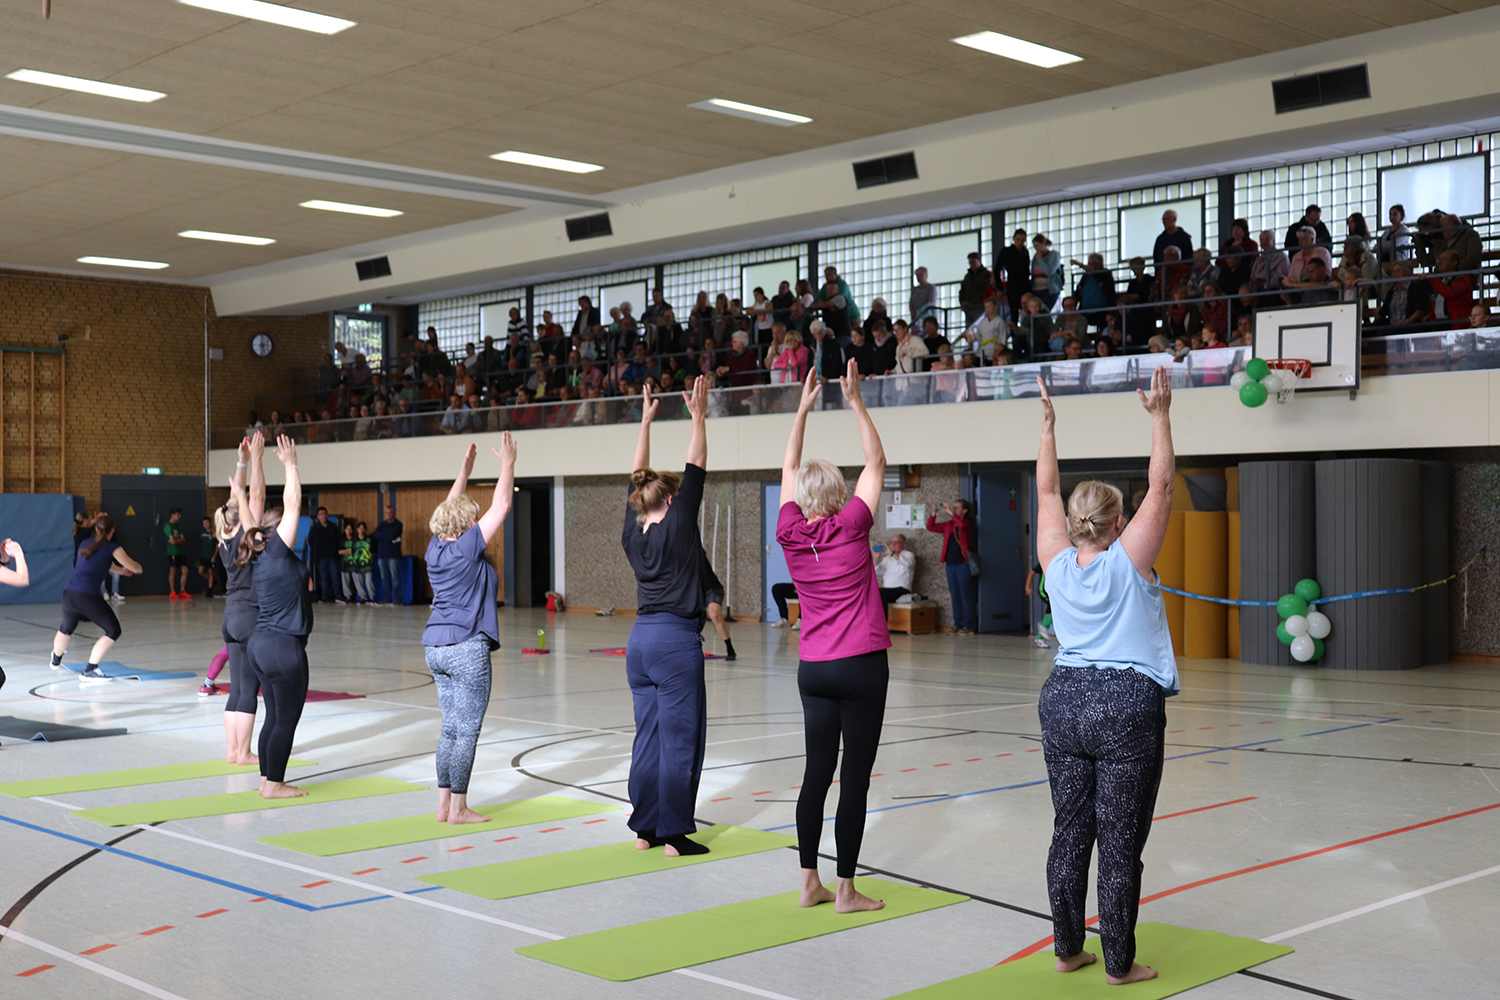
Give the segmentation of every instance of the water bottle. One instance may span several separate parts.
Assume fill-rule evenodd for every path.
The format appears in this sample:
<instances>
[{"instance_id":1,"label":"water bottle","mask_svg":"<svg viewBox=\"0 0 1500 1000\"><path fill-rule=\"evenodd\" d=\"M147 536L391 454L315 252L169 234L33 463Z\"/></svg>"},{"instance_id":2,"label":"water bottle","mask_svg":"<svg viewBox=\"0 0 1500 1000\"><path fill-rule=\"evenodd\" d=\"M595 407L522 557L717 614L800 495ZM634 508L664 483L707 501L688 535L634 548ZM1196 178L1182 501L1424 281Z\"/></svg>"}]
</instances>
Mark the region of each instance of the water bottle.
<instances>
[{"instance_id":1,"label":"water bottle","mask_svg":"<svg viewBox=\"0 0 1500 1000\"><path fill-rule=\"evenodd\" d=\"M546 650L546 633L544 629L538 629L537 636L538 645L537 648L542 650Z\"/></svg>"}]
</instances>

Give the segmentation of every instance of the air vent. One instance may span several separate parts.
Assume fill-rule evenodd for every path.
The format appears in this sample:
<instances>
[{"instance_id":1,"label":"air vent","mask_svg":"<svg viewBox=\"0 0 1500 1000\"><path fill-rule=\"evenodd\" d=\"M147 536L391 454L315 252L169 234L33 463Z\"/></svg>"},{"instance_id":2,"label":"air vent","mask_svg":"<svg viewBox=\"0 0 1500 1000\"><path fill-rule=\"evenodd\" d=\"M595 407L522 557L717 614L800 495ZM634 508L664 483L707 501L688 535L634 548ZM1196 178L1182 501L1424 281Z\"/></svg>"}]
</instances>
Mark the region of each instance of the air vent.
<instances>
[{"instance_id":1,"label":"air vent","mask_svg":"<svg viewBox=\"0 0 1500 1000\"><path fill-rule=\"evenodd\" d=\"M881 185L917 179L918 174L914 151L887 157L854 163L853 168L857 187L861 189Z\"/></svg>"},{"instance_id":2,"label":"air vent","mask_svg":"<svg viewBox=\"0 0 1500 1000\"><path fill-rule=\"evenodd\" d=\"M566 220L566 228L568 239L572 241L576 241L612 235L612 229L609 214L605 212L594 215Z\"/></svg>"},{"instance_id":3,"label":"air vent","mask_svg":"<svg viewBox=\"0 0 1500 1000\"><path fill-rule=\"evenodd\" d=\"M365 281L390 276L392 272L388 257L383 256L355 262L359 281Z\"/></svg>"},{"instance_id":4,"label":"air vent","mask_svg":"<svg viewBox=\"0 0 1500 1000\"><path fill-rule=\"evenodd\" d=\"M1292 77L1272 82L1276 114L1368 98L1370 94L1367 65L1360 65Z\"/></svg>"}]
</instances>

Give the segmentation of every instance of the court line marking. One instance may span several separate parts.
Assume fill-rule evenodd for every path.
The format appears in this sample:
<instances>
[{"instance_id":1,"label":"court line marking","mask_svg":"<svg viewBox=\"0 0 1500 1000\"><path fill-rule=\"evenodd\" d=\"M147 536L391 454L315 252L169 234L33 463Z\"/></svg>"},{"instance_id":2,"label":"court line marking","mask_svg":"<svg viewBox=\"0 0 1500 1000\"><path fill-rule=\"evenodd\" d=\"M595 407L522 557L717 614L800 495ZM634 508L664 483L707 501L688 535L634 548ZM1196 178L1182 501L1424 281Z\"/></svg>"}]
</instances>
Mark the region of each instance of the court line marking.
<instances>
[{"instance_id":1,"label":"court line marking","mask_svg":"<svg viewBox=\"0 0 1500 1000\"><path fill-rule=\"evenodd\" d=\"M1396 904L1500 872L1500 865L1492 867L1440 882L1415 890L1404 893L1294 928L1262 939L1265 943L1276 943L1288 938L1316 930Z\"/></svg>"},{"instance_id":2,"label":"court line marking","mask_svg":"<svg viewBox=\"0 0 1500 1000\"><path fill-rule=\"evenodd\" d=\"M12 939L80 967L162 1000L186 1000L186 998L107 967L10 928L4 928L4 939Z\"/></svg>"}]
</instances>

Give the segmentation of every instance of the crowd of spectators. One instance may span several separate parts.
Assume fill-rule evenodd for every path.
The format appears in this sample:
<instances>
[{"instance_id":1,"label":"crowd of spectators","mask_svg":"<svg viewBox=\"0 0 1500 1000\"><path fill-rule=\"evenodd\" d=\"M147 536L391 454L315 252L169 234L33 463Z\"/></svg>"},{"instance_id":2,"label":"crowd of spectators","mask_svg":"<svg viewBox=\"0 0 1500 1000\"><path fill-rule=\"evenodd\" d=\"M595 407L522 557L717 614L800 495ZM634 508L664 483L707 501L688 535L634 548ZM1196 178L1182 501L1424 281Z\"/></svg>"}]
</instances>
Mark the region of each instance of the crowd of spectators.
<instances>
[{"instance_id":1,"label":"crowd of spectators","mask_svg":"<svg viewBox=\"0 0 1500 1000\"><path fill-rule=\"evenodd\" d=\"M755 287L750 302L700 290L690 308L678 309L657 288L639 317L628 301L602 314L587 294L566 326L546 310L533 327L512 307L503 344L488 336L452 356L440 348L436 328L400 344L398 356L381 371L339 343L320 367L314 405L250 421L270 433L287 430L302 441L349 440L496 429L492 409L550 402L583 404L639 395L646 385L664 396L705 376L713 388L800 383L811 370L832 383L852 359L866 378L944 372L1049 358L1076 359L1164 351L1182 361L1190 352L1250 344L1257 309L1339 301L1359 301L1369 309L1368 330L1388 332L1489 325L1489 312L1475 297L1484 247L1476 230L1457 216L1434 209L1408 228L1402 205L1391 206L1388 225L1373 233L1361 213L1350 214L1337 244L1317 205L1310 205L1280 238L1269 228L1252 237L1249 222L1237 218L1217 252L1199 246L1168 209L1150 259L1135 257L1120 282L1099 252L1066 262L1075 270L1071 288L1062 257L1045 234L1016 229L990 269L978 252L970 254L966 273L941 277L958 287L958 308L945 308L926 268L918 267L903 316L878 297L864 311L836 267L824 268L822 284L782 282L773 295ZM573 406L563 420L585 423L590 406ZM560 415L536 413L531 424L556 423ZM505 426L524 429L528 418L512 415Z\"/></svg>"}]
</instances>

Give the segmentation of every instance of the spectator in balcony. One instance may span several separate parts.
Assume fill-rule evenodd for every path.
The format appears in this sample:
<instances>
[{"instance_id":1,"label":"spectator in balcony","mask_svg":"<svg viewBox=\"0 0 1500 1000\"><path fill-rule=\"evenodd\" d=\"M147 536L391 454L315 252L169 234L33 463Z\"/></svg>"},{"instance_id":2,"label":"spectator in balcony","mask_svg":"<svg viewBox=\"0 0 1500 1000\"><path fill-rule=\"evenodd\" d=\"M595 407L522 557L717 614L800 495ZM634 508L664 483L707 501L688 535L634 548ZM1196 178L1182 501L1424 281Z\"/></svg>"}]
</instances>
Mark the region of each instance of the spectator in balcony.
<instances>
[{"instance_id":1,"label":"spectator in balcony","mask_svg":"<svg viewBox=\"0 0 1500 1000\"><path fill-rule=\"evenodd\" d=\"M525 385L526 374L518 357L512 356L507 363L504 372L496 376L492 382L490 391L493 396L511 398L518 387Z\"/></svg>"},{"instance_id":2,"label":"spectator in balcony","mask_svg":"<svg viewBox=\"0 0 1500 1000\"><path fill-rule=\"evenodd\" d=\"M1003 289L1008 302L1010 315L1017 318L1021 315L1022 307L1021 299L1030 287L1030 271L1031 255L1027 245L1027 232L1019 228L1014 231L1011 243L1002 249L998 256L995 276L998 280L1003 273Z\"/></svg>"},{"instance_id":3,"label":"spectator in balcony","mask_svg":"<svg viewBox=\"0 0 1500 1000\"><path fill-rule=\"evenodd\" d=\"M975 583L968 566L970 554L975 552L975 525L967 500L959 499L951 503L939 503L926 520L926 531L942 534L940 559L944 565L950 592L955 632L961 635L973 634L976 626L976 612L974 599ZM945 514L948 520L938 521Z\"/></svg>"},{"instance_id":4,"label":"spectator in balcony","mask_svg":"<svg viewBox=\"0 0 1500 1000\"><path fill-rule=\"evenodd\" d=\"M1469 326L1473 329L1483 329L1491 327L1493 324L1489 309L1486 305L1480 303L1473 306L1470 313Z\"/></svg>"},{"instance_id":5,"label":"spectator in balcony","mask_svg":"<svg viewBox=\"0 0 1500 1000\"><path fill-rule=\"evenodd\" d=\"M1201 312L1197 304L1187 301L1191 297L1185 286L1180 286L1171 293L1171 301L1164 311L1162 328L1164 333L1171 339L1186 338L1190 339L1198 333L1201 328Z\"/></svg>"},{"instance_id":6,"label":"spectator in balcony","mask_svg":"<svg viewBox=\"0 0 1500 1000\"><path fill-rule=\"evenodd\" d=\"M946 345L952 347L951 341L939 328L938 317L930 315L924 319L922 327L922 341L927 349L928 358L924 362L924 370L930 370L931 358L937 354L940 347Z\"/></svg>"},{"instance_id":7,"label":"spectator in balcony","mask_svg":"<svg viewBox=\"0 0 1500 1000\"><path fill-rule=\"evenodd\" d=\"M454 389L457 394L464 398L476 391L477 383L466 365L460 365L456 370L454 382Z\"/></svg>"},{"instance_id":8,"label":"spectator in balcony","mask_svg":"<svg viewBox=\"0 0 1500 1000\"><path fill-rule=\"evenodd\" d=\"M1118 294L1116 300L1118 306L1135 307L1123 309L1123 334L1125 341L1132 345L1144 345L1154 333L1156 325L1153 309L1145 308L1144 304L1152 301L1153 279L1146 271L1144 257L1136 256L1129 261L1132 274L1123 293Z\"/></svg>"},{"instance_id":9,"label":"spectator in balcony","mask_svg":"<svg viewBox=\"0 0 1500 1000\"><path fill-rule=\"evenodd\" d=\"M768 372L771 370L774 359L784 348L786 327L778 321L773 323L770 334L770 340L760 362L761 366Z\"/></svg>"},{"instance_id":10,"label":"spectator in balcony","mask_svg":"<svg viewBox=\"0 0 1500 1000\"><path fill-rule=\"evenodd\" d=\"M983 312L968 328L968 340L973 344L987 364L992 362L995 351L1005 346L1008 342L1008 316L1002 314L1001 309L1004 302L996 291L985 298Z\"/></svg>"},{"instance_id":11,"label":"spectator in balcony","mask_svg":"<svg viewBox=\"0 0 1500 1000\"><path fill-rule=\"evenodd\" d=\"M770 299L773 323L779 323L785 328L789 322L791 306L797 298L789 282L784 281L779 284L777 294Z\"/></svg>"},{"instance_id":12,"label":"spectator in balcony","mask_svg":"<svg viewBox=\"0 0 1500 1000\"><path fill-rule=\"evenodd\" d=\"M1083 342L1075 338L1069 338L1062 344L1062 355L1064 360L1074 361L1083 359Z\"/></svg>"},{"instance_id":13,"label":"spectator in balcony","mask_svg":"<svg viewBox=\"0 0 1500 1000\"><path fill-rule=\"evenodd\" d=\"M793 330L805 339L808 335L808 328L814 317L804 304L800 298L792 304L790 315L791 324L788 328L789 332Z\"/></svg>"},{"instance_id":14,"label":"spectator in balcony","mask_svg":"<svg viewBox=\"0 0 1500 1000\"><path fill-rule=\"evenodd\" d=\"M648 363L650 359L644 344L637 344L635 353L621 375L621 382L628 382L639 386L648 375L654 374Z\"/></svg>"},{"instance_id":15,"label":"spectator in balcony","mask_svg":"<svg viewBox=\"0 0 1500 1000\"><path fill-rule=\"evenodd\" d=\"M369 440L374 434L376 424L372 417L370 407L363 404L358 407L358 416L354 429L353 440L358 441Z\"/></svg>"},{"instance_id":16,"label":"spectator in balcony","mask_svg":"<svg viewBox=\"0 0 1500 1000\"><path fill-rule=\"evenodd\" d=\"M1342 297L1344 301L1354 302L1369 298L1372 290L1371 284L1380 272L1374 254L1366 250L1366 242L1352 236L1346 241L1336 276L1343 289ZM1358 288L1361 284L1366 286L1363 292Z\"/></svg>"},{"instance_id":17,"label":"spectator in balcony","mask_svg":"<svg viewBox=\"0 0 1500 1000\"><path fill-rule=\"evenodd\" d=\"M1261 251L1252 264L1250 285L1255 289L1262 292L1276 292L1280 290L1289 269L1289 259L1286 253L1274 244L1274 233L1270 230L1264 230L1258 235Z\"/></svg>"},{"instance_id":18,"label":"spectator in balcony","mask_svg":"<svg viewBox=\"0 0 1500 1000\"><path fill-rule=\"evenodd\" d=\"M1027 356L1034 358L1041 352L1061 350L1061 338L1055 348L1052 344L1055 334L1052 318L1046 311L1042 300L1029 292L1023 299L1023 311L1017 332L1019 340Z\"/></svg>"},{"instance_id":19,"label":"spectator in balcony","mask_svg":"<svg viewBox=\"0 0 1500 1000\"><path fill-rule=\"evenodd\" d=\"M1302 218L1290 226L1285 236L1284 247L1288 252L1295 252L1309 244L1302 242L1300 231L1304 228L1313 229L1313 239L1311 245L1321 247L1324 251L1324 255L1328 260L1328 270L1332 271L1331 250L1333 246L1333 239L1327 228L1321 221L1321 208L1315 204L1310 204L1306 209ZM1295 264L1292 269L1295 274L1296 269Z\"/></svg>"},{"instance_id":20,"label":"spectator in balcony","mask_svg":"<svg viewBox=\"0 0 1500 1000\"><path fill-rule=\"evenodd\" d=\"M1361 249L1373 254L1375 250L1375 240L1362 213L1355 212L1350 214L1346 222L1347 231L1344 241L1346 254L1348 243L1357 242Z\"/></svg>"},{"instance_id":21,"label":"spectator in balcony","mask_svg":"<svg viewBox=\"0 0 1500 1000\"><path fill-rule=\"evenodd\" d=\"M280 437L283 432L283 420L279 410L273 409L263 427L263 436L270 440L274 440Z\"/></svg>"},{"instance_id":22,"label":"spectator in balcony","mask_svg":"<svg viewBox=\"0 0 1500 1000\"><path fill-rule=\"evenodd\" d=\"M1170 353L1171 341L1165 335L1157 334L1151 337L1148 342L1148 352L1153 354L1160 353Z\"/></svg>"},{"instance_id":23,"label":"spectator in balcony","mask_svg":"<svg viewBox=\"0 0 1500 1000\"><path fill-rule=\"evenodd\" d=\"M429 367L441 380L449 380L454 376L455 370L453 364L446 354L433 342L428 342L427 347L427 354Z\"/></svg>"},{"instance_id":24,"label":"spectator in balcony","mask_svg":"<svg viewBox=\"0 0 1500 1000\"><path fill-rule=\"evenodd\" d=\"M651 301L644 311L641 317L641 323L649 327L661 321L663 314L672 310L671 305L665 300L662 288L653 286L651 293Z\"/></svg>"},{"instance_id":25,"label":"spectator in balcony","mask_svg":"<svg viewBox=\"0 0 1500 1000\"><path fill-rule=\"evenodd\" d=\"M910 328L904 321L898 320L895 325L895 335L897 343L896 354L896 371L905 374L913 374L923 371L923 363L927 353L927 348L922 338L913 335Z\"/></svg>"},{"instance_id":26,"label":"spectator in balcony","mask_svg":"<svg viewBox=\"0 0 1500 1000\"><path fill-rule=\"evenodd\" d=\"M1093 253L1088 256L1087 265L1071 259L1070 264L1084 269L1075 288L1073 297L1076 301L1076 307L1086 314L1088 323L1097 328L1103 327L1105 313L1117 305L1117 296L1113 274L1105 267L1102 254Z\"/></svg>"},{"instance_id":27,"label":"spectator in balcony","mask_svg":"<svg viewBox=\"0 0 1500 1000\"><path fill-rule=\"evenodd\" d=\"M614 360L608 367L604 383L604 387L606 391L617 394L623 391L623 387L628 381L626 374L632 362L623 348L616 348Z\"/></svg>"},{"instance_id":28,"label":"spectator in balcony","mask_svg":"<svg viewBox=\"0 0 1500 1000\"><path fill-rule=\"evenodd\" d=\"M519 360L523 369L529 362L529 338L525 332L518 333L512 332L508 335L506 345L500 352L502 366L507 366L512 359Z\"/></svg>"},{"instance_id":29,"label":"spectator in balcony","mask_svg":"<svg viewBox=\"0 0 1500 1000\"><path fill-rule=\"evenodd\" d=\"M1434 319L1445 321L1444 325L1456 329L1466 328L1473 307L1474 275L1453 273L1461 270L1459 253L1452 249L1445 249L1438 255L1437 272L1427 280L1436 294L1434 305Z\"/></svg>"},{"instance_id":30,"label":"spectator in balcony","mask_svg":"<svg viewBox=\"0 0 1500 1000\"><path fill-rule=\"evenodd\" d=\"M1104 327L1098 331L1100 338L1109 339L1115 348L1123 347L1123 332L1117 327L1118 313L1109 312L1105 314ZM1117 349L1115 353L1119 353Z\"/></svg>"},{"instance_id":31,"label":"spectator in balcony","mask_svg":"<svg viewBox=\"0 0 1500 1000\"><path fill-rule=\"evenodd\" d=\"M442 400L445 396L443 383L439 381L433 372L429 371L423 374L418 396L418 403L429 403Z\"/></svg>"},{"instance_id":32,"label":"spectator in balcony","mask_svg":"<svg viewBox=\"0 0 1500 1000\"><path fill-rule=\"evenodd\" d=\"M993 361L994 366L999 367L1004 367L1016 364L1016 357L1014 351L1008 348L1004 348L996 351Z\"/></svg>"},{"instance_id":33,"label":"spectator in balcony","mask_svg":"<svg viewBox=\"0 0 1500 1000\"><path fill-rule=\"evenodd\" d=\"M684 334L682 326L678 323L672 310L668 309L659 315L656 323L646 328L641 339L646 345L649 353L655 355L669 355L679 353L683 348ZM626 349L628 355L633 353L635 345L611 344L612 348L619 347Z\"/></svg>"},{"instance_id":34,"label":"spectator in balcony","mask_svg":"<svg viewBox=\"0 0 1500 1000\"><path fill-rule=\"evenodd\" d=\"M928 268L919 267L914 272L915 284L909 296L909 326L919 329L926 317L934 313L937 307L937 287L929 282Z\"/></svg>"},{"instance_id":35,"label":"spectator in balcony","mask_svg":"<svg viewBox=\"0 0 1500 1000\"><path fill-rule=\"evenodd\" d=\"M1067 296L1062 299L1060 313L1054 315L1054 321L1056 330L1068 336L1078 339L1087 339L1089 324L1088 318L1078 311L1078 302L1073 296Z\"/></svg>"},{"instance_id":36,"label":"spectator in balcony","mask_svg":"<svg viewBox=\"0 0 1500 1000\"><path fill-rule=\"evenodd\" d=\"M639 324L633 313L633 304L628 301L624 301L618 306L620 314L619 322L621 335L627 335L633 339L639 335ZM594 331L592 336L598 336L598 331Z\"/></svg>"},{"instance_id":37,"label":"spectator in balcony","mask_svg":"<svg viewBox=\"0 0 1500 1000\"><path fill-rule=\"evenodd\" d=\"M1204 298L1203 287L1209 283L1218 284L1219 270L1212 262L1211 252L1206 248L1200 248L1194 252L1190 267L1184 280L1191 298Z\"/></svg>"},{"instance_id":38,"label":"spectator in balcony","mask_svg":"<svg viewBox=\"0 0 1500 1000\"><path fill-rule=\"evenodd\" d=\"M705 337L711 335L713 323L713 309L706 290L700 290L697 294L695 303L689 314L687 328L688 342L695 346L700 345Z\"/></svg>"},{"instance_id":39,"label":"spectator in balcony","mask_svg":"<svg viewBox=\"0 0 1500 1000\"><path fill-rule=\"evenodd\" d=\"M874 355L875 374L890 374L895 370L898 342L893 332L894 324L890 327L878 322L872 330L870 342ZM894 323L903 323L899 319Z\"/></svg>"},{"instance_id":40,"label":"spectator in balcony","mask_svg":"<svg viewBox=\"0 0 1500 1000\"><path fill-rule=\"evenodd\" d=\"M349 354L347 346L341 341L336 341L334 345L334 354L337 365L341 368L347 367L352 361L352 356ZM434 328L429 327L429 336L433 338L435 343L436 334Z\"/></svg>"},{"instance_id":41,"label":"spectator in balcony","mask_svg":"<svg viewBox=\"0 0 1500 1000\"><path fill-rule=\"evenodd\" d=\"M849 285L838 273L836 267L830 265L824 268L824 286L830 283L836 283L838 287L838 294L844 298L847 310L847 316L845 329L859 322L860 312Z\"/></svg>"},{"instance_id":42,"label":"spectator in balcony","mask_svg":"<svg viewBox=\"0 0 1500 1000\"><path fill-rule=\"evenodd\" d=\"M711 334L717 340L722 340L730 332L731 318L730 300L725 293L721 292L715 296L712 318Z\"/></svg>"},{"instance_id":43,"label":"spectator in balcony","mask_svg":"<svg viewBox=\"0 0 1500 1000\"><path fill-rule=\"evenodd\" d=\"M1191 234L1178 226L1178 215L1174 210L1166 209L1162 216L1163 230L1156 238L1153 249L1153 261L1159 270L1167 259L1166 250L1169 246L1178 249L1177 260L1183 260L1192 256L1194 250Z\"/></svg>"},{"instance_id":44,"label":"spectator in balcony","mask_svg":"<svg viewBox=\"0 0 1500 1000\"><path fill-rule=\"evenodd\" d=\"M561 325L556 323L550 310L544 310L542 314L542 323L537 326L537 343L544 353L550 350L549 346L564 336L564 331ZM590 325L597 325L597 313L595 309L594 314L595 323Z\"/></svg>"},{"instance_id":45,"label":"spectator in balcony","mask_svg":"<svg viewBox=\"0 0 1500 1000\"><path fill-rule=\"evenodd\" d=\"M468 432L468 414L461 397L454 393L449 399L449 406L443 413L439 428L441 434L460 434Z\"/></svg>"},{"instance_id":46,"label":"spectator in balcony","mask_svg":"<svg viewBox=\"0 0 1500 1000\"><path fill-rule=\"evenodd\" d=\"M801 302L805 310L810 310L815 298L811 284L807 279L799 279L795 286L795 293L797 300Z\"/></svg>"},{"instance_id":47,"label":"spectator in balcony","mask_svg":"<svg viewBox=\"0 0 1500 1000\"><path fill-rule=\"evenodd\" d=\"M1253 323L1253 316L1261 303L1251 284L1243 284L1239 287L1237 296L1229 305L1229 316L1232 326L1237 328L1242 320L1249 320Z\"/></svg>"},{"instance_id":48,"label":"spectator in balcony","mask_svg":"<svg viewBox=\"0 0 1500 1000\"><path fill-rule=\"evenodd\" d=\"M333 354L329 353L324 356L323 364L318 368L317 398L321 402L325 402L336 397L341 386L342 374L339 368L334 362Z\"/></svg>"},{"instance_id":49,"label":"spectator in balcony","mask_svg":"<svg viewBox=\"0 0 1500 1000\"><path fill-rule=\"evenodd\" d=\"M875 348L861 327L855 327L851 332L851 342L844 352L847 359L855 361L862 377L867 378L884 373L876 368L877 360Z\"/></svg>"},{"instance_id":50,"label":"spectator in balcony","mask_svg":"<svg viewBox=\"0 0 1500 1000\"><path fill-rule=\"evenodd\" d=\"M1405 210L1402 204L1398 203L1391 206L1388 215L1390 224L1380 232L1377 242L1378 259L1385 274L1392 274L1396 261L1412 259L1415 255L1410 231L1404 222Z\"/></svg>"},{"instance_id":51,"label":"spectator in balcony","mask_svg":"<svg viewBox=\"0 0 1500 1000\"><path fill-rule=\"evenodd\" d=\"M757 286L752 291L753 300L746 308L746 312L753 321L755 334L754 341L758 346L769 342L772 325L775 321L773 305L766 295L762 287Z\"/></svg>"},{"instance_id":52,"label":"spectator in balcony","mask_svg":"<svg viewBox=\"0 0 1500 1000\"><path fill-rule=\"evenodd\" d=\"M1288 271L1289 278L1300 278L1305 276L1307 262L1315 258L1323 260L1325 272L1332 274L1334 268L1329 249L1316 242L1317 232L1313 227L1303 226L1296 234L1298 249L1290 257Z\"/></svg>"},{"instance_id":53,"label":"spectator in balcony","mask_svg":"<svg viewBox=\"0 0 1500 1000\"><path fill-rule=\"evenodd\" d=\"M1306 305L1334 301L1338 301L1342 293L1342 286L1330 273L1322 256L1310 256L1306 261L1300 280L1287 279L1284 284L1297 298L1297 304Z\"/></svg>"},{"instance_id":54,"label":"spectator in balcony","mask_svg":"<svg viewBox=\"0 0 1500 1000\"><path fill-rule=\"evenodd\" d=\"M1423 264L1439 259L1444 251L1454 251L1458 271L1472 271L1479 268L1482 258L1482 243L1477 231L1459 216L1449 213L1441 216L1442 234L1432 242L1431 247L1423 259Z\"/></svg>"},{"instance_id":55,"label":"spectator in balcony","mask_svg":"<svg viewBox=\"0 0 1500 1000\"><path fill-rule=\"evenodd\" d=\"M465 354L460 365L467 368L477 368L478 358L478 352L473 342L467 342L465 346Z\"/></svg>"},{"instance_id":56,"label":"spectator in balcony","mask_svg":"<svg viewBox=\"0 0 1500 1000\"><path fill-rule=\"evenodd\" d=\"M1250 283L1252 279L1252 269L1258 253L1258 248L1254 240L1250 238L1248 222L1243 219L1234 219L1231 226L1231 237L1222 244L1217 264L1219 271L1218 283L1225 288L1237 288L1241 285Z\"/></svg>"},{"instance_id":57,"label":"spectator in balcony","mask_svg":"<svg viewBox=\"0 0 1500 1000\"><path fill-rule=\"evenodd\" d=\"M812 355L811 364L818 377L826 386L830 381L836 382L846 369L846 363L839 343L830 327L822 321L814 321L810 327L813 343L810 349ZM832 398L825 392L824 400Z\"/></svg>"},{"instance_id":58,"label":"spectator in balcony","mask_svg":"<svg viewBox=\"0 0 1500 1000\"><path fill-rule=\"evenodd\" d=\"M1253 314L1249 312L1241 312L1237 314L1233 338L1227 342L1230 347L1240 346L1253 346L1254 340L1254 329Z\"/></svg>"},{"instance_id":59,"label":"spectator in balcony","mask_svg":"<svg viewBox=\"0 0 1500 1000\"><path fill-rule=\"evenodd\" d=\"M527 336L528 328L520 308L513 305L508 311L507 334L507 340L511 342L519 342ZM493 349L493 338L485 337L485 350Z\"/></svg>"},{"instance_id":60,"label":"spectator in balcony","mask_svg":"<svg viewBox=\"0 0 1500 1000\"><path fill-rule=\"evenodd\" d=\"M383 403L377 403L372 411L375 422L374 435L377 439L388 439L396 437L394 423L391 417L394 412L390 405Z\"/></svg>"},{"instance_id":61,"label":"spectator in balcony","mask_svg":"<svg viewBox=\"0 0 1500 1000\"><path fill-rule=\"evenodd\" d=\"M843 294L837 281L830 281L822 288L822 297L814 302L814 309L820 310L822 323L832 335L835 341L841 343L849 336L849 313L848 302Z\"/></svg>"},{"instance_id":62,"label":"spectator in balcony","mask_svg":"<svg viewBox=\"0 0 1500 1000\"><path fill-rule=\"evenodd\" d=\"M801 334L795 330L788 330L785 334L782 347L772 364L772 384L799 384L805 379L811 363L809 349L804 346Z\"/></svg>"},{"instance_id":63,"label":"spectator in balcony","mask_svg":"<svg viewBox=\"0 0 1500 1000\"><path fill-rule=\"evenodd\" d=\"M1211 281L1204 283L1199 296L1208 300L1199 304L1201 323L1205 326L1212 322L1220 333L1229 328L1229 300L1223 297L1224 293L1217 283Z\"/></svg>"},{"instance_id":64,"label":"spectator in balcony","mask_svg":"<svg viewBox=\"0 0 1500 1000\"><path fill-rule=\"evenodd\" d=\"M968 254L968 270L961 281L959 295L959 303L964 312L966 327L977 321L984 311L984 301L992 289L993 277L989 269L984 266L982 255L976 251Z\"/></svg>"},{"instance_id":65,"label":"spectator in balcony","mask_svg":"<svg viewBox=\"0 0 1500 1000\"><path fill-rule=\"evenodd\" d=\"M582 336L589 333L597 333L602 331L601 317L599 308L592 303L590 296L582 295L577 299L578 310L570 331L572 335ZM550 353L556 349L554 344L544 344L544 349ZM544 341L555 341L557 337L544 337Z\"/></svg>"},{"instance_id":66,"label":"spectator in balcony","mask_svg":"<svg viewBox=\"0 0 1500 1000\"><path fill-rule=\"evenodd\" d=\"M1041 298L1046 308L1050 311L1056 302L1064 284L1063 267L1059 253L1053 249L1052 241L1044 234L1038 233L1031 239L1034 250L1031 265L1031 293Z\"/></svg>"},{"instance_id":67,"label":"spectator in balcony","mask_svg":"<svg viewBox=\"0 0 1500 1000\"><path fill-rule=\"evenodd\" d=\"M1216 321L1205 316L1202 324L1198 349L1202 350L1227 348L1228 345L1223 338L1222 333Z\"/></svg>"},{"instance_id":68,"label":"spectator in balcony","mask_svg":"<svg viewBox=\"0 0 1500 1000\"><path fill-rule=\"evenodd\" d=\"M1113 341L1105 337L1100 337L1093 344L1093 352L1095 357L1099 358L1103 358L1115 356L1117 352Z\"/></svg>"},{"instance_id":69,"label":"spectator in balcony","mask_svg":"<svg viewBox=\"0 0 1500 1000\"><path fill-rule=\"evenodd\" d=\"M1163 249L1163 259L1158 268L1152 292L1153 301L1164 302L1170 301L1175 290L1185 282L1191 265L1182 260L1180 250L1174 245L1169 245Z\"/></svg>"},{"instance_id":70,"label":"spectator in balcony","mask_svg":"<svg viewBox=\"0 0 1500 1000\"><path fill-rule=\"evenodd\" d=\"M730 387L741 387L754 385L759 381L758 372L759 362L755 352L750 347L750 336L744 331L737 331L731 335L731 349L723 360L723 364L716 371L721 378L727 377L727 382Z\"/></svg>"}]
</instances>

